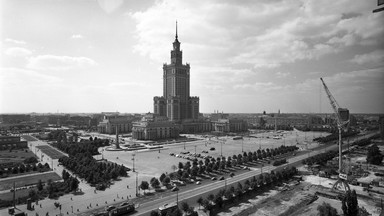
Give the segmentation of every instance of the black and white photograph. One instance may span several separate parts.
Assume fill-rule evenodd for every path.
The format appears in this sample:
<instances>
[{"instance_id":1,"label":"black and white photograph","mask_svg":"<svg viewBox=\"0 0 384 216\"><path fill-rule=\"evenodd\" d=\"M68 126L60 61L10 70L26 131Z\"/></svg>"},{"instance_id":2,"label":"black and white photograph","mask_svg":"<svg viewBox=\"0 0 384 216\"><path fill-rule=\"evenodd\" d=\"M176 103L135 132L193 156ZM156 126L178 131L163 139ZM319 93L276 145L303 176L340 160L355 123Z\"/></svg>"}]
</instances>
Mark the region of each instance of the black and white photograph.
<instances>
[{"instance_id":1,"label":"black and white photograph","mask_svg":"<svg viewBox=\"0 0 384 216\"><path fill-rule=\"evenodd\" d=\"M162 216L384 216L384 0L378 0L160 0L0 0L0 216L122 216L127 215Z\"/></svg>"}]
</instances>

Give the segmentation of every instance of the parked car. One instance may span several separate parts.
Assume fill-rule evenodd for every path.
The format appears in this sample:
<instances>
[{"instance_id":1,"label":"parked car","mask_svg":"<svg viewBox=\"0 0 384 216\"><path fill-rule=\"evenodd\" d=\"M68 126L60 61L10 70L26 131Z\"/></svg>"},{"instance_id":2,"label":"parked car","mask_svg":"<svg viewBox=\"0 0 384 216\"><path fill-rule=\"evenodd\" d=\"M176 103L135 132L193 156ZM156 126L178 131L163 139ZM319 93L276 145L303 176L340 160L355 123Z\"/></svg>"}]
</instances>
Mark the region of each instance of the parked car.
<instances>
[{"instance_id":1,"label":"parked car","mask_svg":"<svg viewBox=\"0 0 384 216\"><path fill-rule=\"evenodd\" d=\"M198 181L197 180L196 185L200 185L201 183L202 182Z\"/></svg>"},{"instance_id":2,"label":"parked car","mask_svg":"<svg viewBox=\"0 0 384 216\"><path fill-rule=\"evenodd\" d=\"M114 206L109 206L104 209L107 211L111 211L117 208Z\"/></svg>"},{"instance_id":3,"label":"parked car","mask_svg":"<svg viewBox=\"0 0 384 216\"><path fill-rule=\"evenodd\" d=\"M216 177L212 177L211 180L213 181L218 179Z\"/></svg>"},{"instance_id":4,"label":"parked car","mask_svg":"<svg viewBox=\"0 0 384 216\"><path fill-rule=\"evenodd\" d=\"M171 191L174 191L172 192L177 191L180 189L176 187L172 188Z\"/></svg>"},{"instance_id":5,"label":"parked car","mask_svg":"<svg viewBox=\"0 0 384 216\"><path fill-rule=\"evenodd\" d=\"M124 206L129 205L129 202L124 202L120 204L120 206Z\"/></svg>"},{"instance_id":6,"label":"parked car","mask_svg":"<svg viewBox=\"0 0 384 216\"><path fill-rule=\"evenodd\" d=\"M213 147L209 149L212 151L214 151L216 149Z\"/></svg>"},{"instance_id":7,"label":"parked car","mask_svg":"<svg viewBox=\"0 0 384 216\"><path fill-rule=\"evenodd\" d=\"M225 179L224 176L222 176L218 179L220 180L224 180Z\"/></svg>"}]
</instances>

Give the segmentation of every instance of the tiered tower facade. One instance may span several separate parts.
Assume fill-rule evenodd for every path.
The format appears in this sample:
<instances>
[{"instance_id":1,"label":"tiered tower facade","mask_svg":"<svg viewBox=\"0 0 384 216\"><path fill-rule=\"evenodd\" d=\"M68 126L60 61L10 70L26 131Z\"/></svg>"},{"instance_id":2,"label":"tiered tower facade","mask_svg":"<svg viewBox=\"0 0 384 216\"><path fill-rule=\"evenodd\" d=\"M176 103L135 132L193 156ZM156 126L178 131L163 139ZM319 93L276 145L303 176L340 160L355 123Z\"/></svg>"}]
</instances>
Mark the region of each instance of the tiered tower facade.
<instances>
[{"instance_id":1,"label":"tiered tower facade","mask_svg":"<svg viewBox=\"0 0 384 216\"><path fill-rule=\"evenodd\" d=\"M182 52L180 49L180 42L178 41L177 26L176 22L176 33L175 40L173 43L173 50L171 50L171 63L163 65L163 97L154 97L154 113L163 116L167 116L169 120L174 121L180 121L186 119L197 119L199 114L199 97L190 97L190 66L188 63L184 64L182 62Z\"/></svg>"}]
</instances>

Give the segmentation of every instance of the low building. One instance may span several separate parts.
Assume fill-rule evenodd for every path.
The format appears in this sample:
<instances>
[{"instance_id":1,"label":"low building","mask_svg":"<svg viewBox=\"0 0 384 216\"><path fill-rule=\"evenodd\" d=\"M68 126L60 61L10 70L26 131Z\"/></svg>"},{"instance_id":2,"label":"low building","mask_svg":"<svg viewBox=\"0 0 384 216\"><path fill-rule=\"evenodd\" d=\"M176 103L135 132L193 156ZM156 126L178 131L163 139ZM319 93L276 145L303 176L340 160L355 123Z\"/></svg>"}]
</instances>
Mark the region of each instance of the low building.
<instances>
[{"instance_id":1,"label":"low building","mask_svg":"<svg viewBox=\"0 0 384 216\"><path fill-rule=\"evenodd\" d=\"M103 120L99 123L97 127L97 131L100 133L109 134L115 134L116 132L116 127L117 129L119 134L126 133L130 133L132 130L133 125L132 123L135 119L131 116L109 116L105 115Z\"/></svg>"},{"instance_id":2,"label":"low building","mask_svg":"<svg viewBox=\"0 0 384 216\"><path fill-rule=\"evenodd\" d=\"M244 132L248 131L248 124L246 121L238 119L219 119L216 121L212 121L212 129L214 132L225 133L229 133Z\"/></svg>"},{"instance_id":3,"label":"low building","mask_svg":"<svg viewBox=\"0 0 384 216\"><path fill-rule=\"evenodd\" d=\"M212 130L212 125L211 121L205 119L199 118L201 119L190 119L184 120L181 122L180 129L180 133L185 133L189 134L198 133L211 132Z\"/></svg>"},{"instance_id":4,"label":"low building","mask_svg":"<svg viewBox=\"0 0 384 216\"><path fill-rule=\"evenodd\" d=\"M179 137L179 133L180 129L178 125L171 121L168 121L168 118L164 116L160 116L155 114L148 113L143 117L141 121L135 122L133 123L132 134L132 139L143 140L155 140L164 139L175 138Z\"/></svg>"},{"instance_id":5,"label":"low building","mask_svg":"<svg viewBox=\"0 0 384 216\"><path fill-rule=\"evenodd\" d=\"M27 141L21 141L21 138L17 136L0 136L0 150L15 149L23 148L27 148L28 146Z\"/></svg>"}]
</instances>

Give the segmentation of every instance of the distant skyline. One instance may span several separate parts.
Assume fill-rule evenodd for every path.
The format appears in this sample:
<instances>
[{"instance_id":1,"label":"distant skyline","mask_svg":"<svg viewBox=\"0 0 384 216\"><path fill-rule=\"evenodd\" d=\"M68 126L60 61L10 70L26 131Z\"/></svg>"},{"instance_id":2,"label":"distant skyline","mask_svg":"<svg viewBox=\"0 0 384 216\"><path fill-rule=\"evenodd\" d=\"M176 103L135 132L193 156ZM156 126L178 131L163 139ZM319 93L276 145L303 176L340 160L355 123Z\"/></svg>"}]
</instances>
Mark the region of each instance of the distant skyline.
<instances>
[{"instance_id":1,"label":"distant skyline","mask_svg":"<svg viewBox=\"0 0 384 216\"><path fill-rule=\"evenodd\" d=\"M170 62L170 52L175 35L175 22L178 21L178 34L183 52L183 61L191 65L191 95L200 96L200 113L211 113L217 110L227 113L276 113L279 109L283 113L332 113L331 107L320 82L321 76L342 108L346 107L353 113L384 113L384 12L372 13L377 7L377 0L355 1L341 0L337 1L325 0L321 1L287 0L272 1L268 0L250 1L208 0L204 1L146 0L3 0L0 4L1 17L0 26L0 113L92 113L117 111L123 113L140 113L153 112L153 97L162 94L162 65Z\"/></svg>"}]
</instances>

